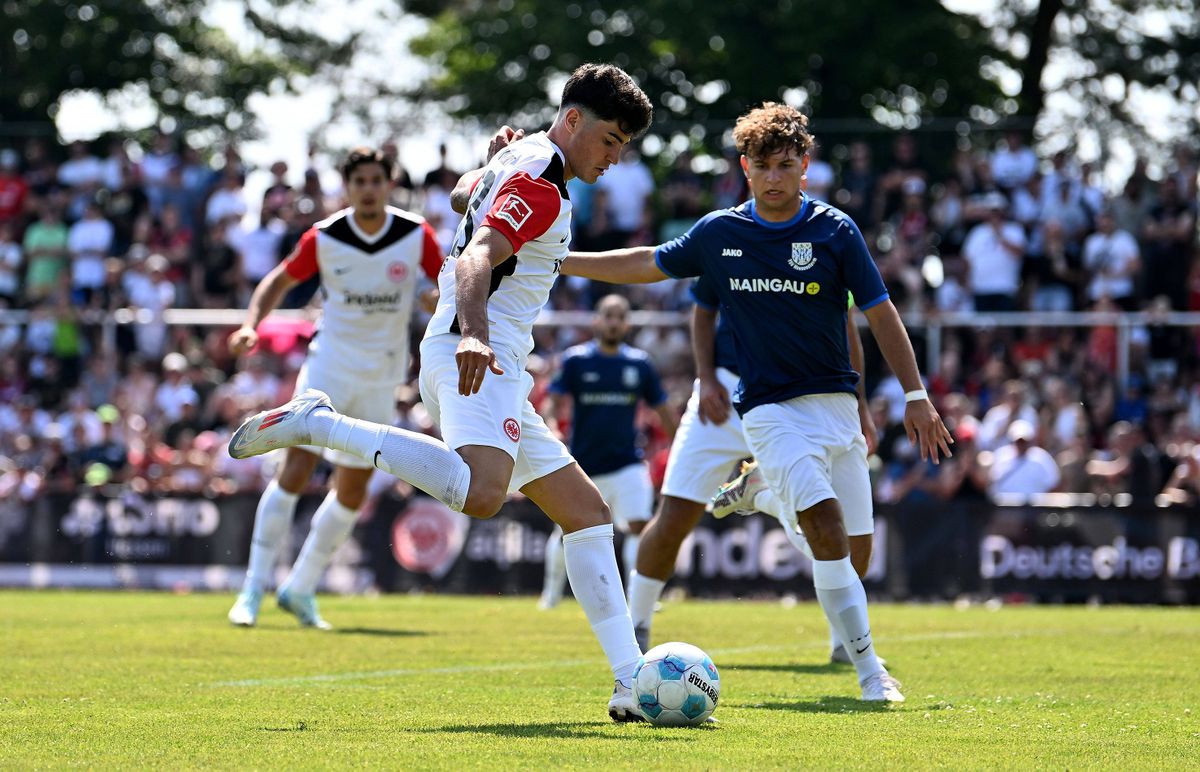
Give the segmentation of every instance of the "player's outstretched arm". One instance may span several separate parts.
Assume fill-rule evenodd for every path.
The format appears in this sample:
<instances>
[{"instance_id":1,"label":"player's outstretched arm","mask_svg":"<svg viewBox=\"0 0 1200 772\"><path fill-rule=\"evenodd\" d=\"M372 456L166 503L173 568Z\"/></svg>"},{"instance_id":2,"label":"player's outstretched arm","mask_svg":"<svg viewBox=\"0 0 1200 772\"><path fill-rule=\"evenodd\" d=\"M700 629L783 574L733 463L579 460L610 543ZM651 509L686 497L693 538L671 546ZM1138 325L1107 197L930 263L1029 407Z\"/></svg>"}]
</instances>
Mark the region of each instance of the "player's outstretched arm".
<instances>
[{"instance_id":1,"label":"player's outstretched arm","mask_svg":"<svg viewBox=\"0 0 1200 772\"><path fill-rule=\"evenodd\" d=\"M655 247L636 247L597 253L571 252L559 268L562 274L582 277L614 284L650 283L669 278L658 266L655 259Z\"/></svg>"},{"instance_id":2,"label":"player's outstretched arm","mask_svg":"<svg viewBox=\"0 0 1200 772\"><path fill-rule=\"evenodd\" d=\"M916 392L923 395L924 390L912 345L899 314L890 300L885 300L864 311L881 351L906 392L906 409L904 423L908 437L919 449L922 460L931 459L936 465L939 461L939 454L948 458L951 454L949 446L955 442L927 396L909 400L907 395Z\"/></svg>"},{"instance_id":3,"label":"player's outstretched arm","mask_svg":"<svg viewBox=\"0 0 1200 772\"><path fill-rule=\"evenodd\" d=\"M230 336L228 343L229 351L236 356L254 348L258 341L257 328L261 323L278 305L285 294L300 282L287 272L286 263L279 263L262 279L253 292L248 306L246 318L241 327Z\"/></svg>"},{"instance_id":4,"label":"player's outstretched arm","mask_svg":"<svg viewBox=\"0 0 1200 772\"><path fill-rule=\"evenodd\" d=\"M488 369L498 375L505 373L497 364L495 354L491 348L487 312L487 299L493 268L513 256L512 245L505 236L495 229L485 225L479 228L470 243L457 259L455 267L456 293L456 307L462 338L457 348L456 357L460 375L459 394L466 395L478 393Z\"/></svg>"}]
</instances>

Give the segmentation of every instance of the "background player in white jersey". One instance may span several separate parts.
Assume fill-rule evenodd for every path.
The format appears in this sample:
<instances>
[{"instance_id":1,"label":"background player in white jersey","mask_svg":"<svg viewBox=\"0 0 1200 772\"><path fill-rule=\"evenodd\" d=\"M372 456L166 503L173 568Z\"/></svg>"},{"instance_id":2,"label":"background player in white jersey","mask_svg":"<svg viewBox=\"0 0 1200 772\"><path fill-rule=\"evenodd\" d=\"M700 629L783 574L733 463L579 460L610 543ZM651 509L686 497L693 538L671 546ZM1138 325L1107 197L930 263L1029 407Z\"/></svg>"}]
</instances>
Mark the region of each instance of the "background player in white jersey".
<instances>
[{"instance_id":1,"label":"background player in white jersey","mask_svg":"<svg viewBox=\"0 0 1200 772\"><path fill-rule=\"evenodd\" d=\"M661 246L612 251L596 255L571 255L563 266L564 273L617 283L657 281L672 276L709 276L734 329L741 380L733 402L760 473L746 476L741 501L723 502L737 509L751 508L759 493L780 499L775 505L758 504L759 509L794 512L814 555L813 578L818 600L855 666L864 701L900 702L905 698L874 652L864 588L849 556L848 532L869 533L870 481L854 393L858 376L850 366L845 329L848 291L866 315L881 350L906 392L905 428L924 459L948 455L951 438L923 388L910 341L857 226L843 213L802 193L802 182L812 141L805 117L788 106L769 103L739 118L733 133L753 198L744 205L706 215L686 235Z\"/></svg>"},{"instance_id":2,"label":"background player in white jersey","mask_svg":"<svg viewBox=\"0 0 1200 772\"><path fill-rule=\"evenodd\" d=\"M574 177L591 184L618 160L621 147L648 127L653 112L649 100L628 75L615 66L590 64L577 68L565 85L560 108L551 128L515 142L461 181L452 200L469 202L454 245L440 272L440 301L422 342L420 384L424 404L442 431L444 443L383 424L350 418L335 412L324 394L311 390L276 411L263 412L241 426L230 442L230 455L241 457L262 453L275 447L312 444L354 453L472 517L487 518L497 513L510 491L520 490L562 527L567 572L573 589L609 661L615 681L608 714L616 721L642 720L629 684L640 653L635 640L614 550L610 513L601 495L527 401L533 380L523 366L533 346L532 326L567 255L572 210L565 182Z\"/></svg>"},{"instance_id":3,"label":"background player in white jersey","mask_svg":"<svg viewBox=\"0 0 1200 772\"><path fill-rule=\"evenodd\" d=\"M697 375L693 390L668 458L658 511L643 531L636 568L629 582L630 609L640 647L646 651L650 646L654 610L667 581L672 577L683 540L693 531L703 515L706 504L737 463L751 455L738 414L732 408L730 396L736 389L739 378L734 333L726 318L718 315L719 299L710 279L703 275L693 284L692 343ZM873 536L869 533L850 535L851 560L860 577L865 576L871 557ZM860 425L870 453L876 444L876 429L866 401L862 377L857 386ZM848 314L847 335L852 369L861 374L865 368L858 329ZM768 511L780 519L794 544L811 558L808 546L796 529L794 512ZM831 662L851 662L831 626ZM776 504L772 501L764 501L765 507Z\"/></svg>"},{"instance_id":4,"label":"background player in white jersey","mask_svg":"<svg viewBox=\"0 0 1200 772\"><path fill-rule=\"evenodd\" d=\"M616 294L606 296L597 303L593 323L595 339L565 351L557 377L551 384L544 412L556 433L559 420L567 418L566 403L570 405L571 454L598 489L611 510L614 525L624 532L622 549L623 565L627 574L633 573L641 532L652 514L654 489L642 451L637 424L638 407L641 402L656 411L668 436L673 436L677 418L668 404L657 371L646 352L623 343L628 331L629 301ZM554 528L546 544L544 588L538 605L546 610L560 603L567 577L559 526Z\"/></svg>"},{"instance_id":5,"label":"background player in white jersey","mask_svg":"<svg viewBox=\"0 0 1200 772\"><path fill-rule=\"evenodd\" d=\"M315 387L325 391L339 408L376 421L391 422L395 412L395 387L407 380L409 332L419 273L435 279L443 259L432 228L420 216L386 205L393 185L393 162L378 151L361 148L351 151L340 167L350 207L319 223L305 233L289 257L270 272L254 290L244 325L229 338L229 349L236 355L252 349L258 342L257 327L292 287L320 272L323 301L322 322L297 380L296 394ZM327 628L315 605L315 587L331 556L353 530L374 466L354 454L313 448L289 447L277 476L267 487L257 508L249 564L243 588L228 616L233 625L254 626L263 594L270 584L280 548L288 536L298 499L323 455L334 467L333 488L313 516L311 529L291 574L277 592L279 605L297 616L302 625Z\"/></svg>"}]
</instances>

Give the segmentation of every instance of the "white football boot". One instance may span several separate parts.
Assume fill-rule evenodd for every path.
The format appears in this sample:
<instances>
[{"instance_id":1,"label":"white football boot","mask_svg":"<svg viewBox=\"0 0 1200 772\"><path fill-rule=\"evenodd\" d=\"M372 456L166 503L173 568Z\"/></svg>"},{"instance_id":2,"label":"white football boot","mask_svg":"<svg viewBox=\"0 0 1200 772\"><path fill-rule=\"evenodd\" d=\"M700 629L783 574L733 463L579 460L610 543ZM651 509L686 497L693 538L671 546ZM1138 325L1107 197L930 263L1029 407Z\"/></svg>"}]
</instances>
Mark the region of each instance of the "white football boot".
<instances>
[{"instance_id":1,"label":"white football boot","mask_svg":"<svg viewBox=\"0 0 1200 772\"><path fill-rule=\"evenodd\" d=\"M882 670L870 676L861 683L862 695L862 700L868 702L901 703L905 701L905 697L900 691L900 683L884 670Z\"/></svg>"},{"instance_id":2,"label":"white football boot","mask_svg":"<svg viewBox=\"0 0 1200 772\"><path fill-rule=\"evenodd\" d=\"M311 444L311 436L306 423L309 413L320 408L333 409L330 399L323 391L308 389L287 403L275 409L261 412L244 422L234 433L229 443L229 453L232 458L239 459L260 455L279 448Z\"/></svg>"},{"instance_id":3,"label":"white football boot","mask_svg":"<svg viewBox=\"0 0 1200 772\"><path fill-rule=\"evenodd\" d=\"M630 686L625 686L619 680L614 682L614 690L608 706L608 712L611 719L615 722L640 722L645 720L640 710L637 699Z\"/></svg>"},{"instance_id":4,"label":"white football boot","mask_svg":"<svg viewBox=\"0 0 1200 772\"><path fill-rule=\"evenodd\" d=\"M754 500L756 495L767 487L756 461L743 461L739 475L721 486L710 502L711 510L714 517L719 519L735 513L742 514L750 514L755 511Z\"/></svg>"},{"instance_id":5,"label":"white football boot","mask_svg":"<svg viewBox=\"0 0 1200 772\"><path fill-rule=\"evenodd\" d=\"M276 597L278 607L296 616L302 626L311 627L322 630L333 630L332 626L321 617L318 610L315 595L294 593L286 588L281 588Z\"/></svg>"},{"instance_id":6,"label":"white football boot","mask_svg":"<svg viewBox=\"0 0 1200 772\"><path fill-rule=\"evenodd\" d=\"M262 591L254 590L243 590L238 596L233 606L228 613L228 621L235 626L248 627L255 626L263 595Z\"/></svg>"}]
</instances>

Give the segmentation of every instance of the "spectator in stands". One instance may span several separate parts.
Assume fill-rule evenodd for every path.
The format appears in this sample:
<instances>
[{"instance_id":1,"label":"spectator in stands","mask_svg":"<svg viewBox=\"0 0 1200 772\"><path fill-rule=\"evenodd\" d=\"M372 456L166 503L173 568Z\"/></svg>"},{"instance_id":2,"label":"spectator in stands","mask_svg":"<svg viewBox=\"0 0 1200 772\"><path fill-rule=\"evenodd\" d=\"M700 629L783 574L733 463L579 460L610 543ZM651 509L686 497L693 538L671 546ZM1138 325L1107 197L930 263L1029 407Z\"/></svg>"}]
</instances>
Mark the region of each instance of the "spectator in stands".
<instances>
[{"instance_id":1,"label":"spectator in stands","mask_svg":"<svg viewBox=\"0 0 1200 772\"><path fill-rule=\"evenodd\" d=\"M993 450L1001 446L1010 435L1009 431L1016 422L1022 421L1031 426L1035 426L1038 419L1037 413L1029 398L1028 386L1023 380L1013 379L1004 383L1003 396L1000 402L989 409L982 419L978 434L978 446L984 450Z\"/></svg>"},{"instance_id":2,"label":"spectator in stands","mask_svg":"<svg viewBox=\"0 0 1200 772\"><path fill-rule=\"evenodd\" d=\"M114 229L111 223L104 218L99 203L90 199L84 208L83 217L72 225L68 233L68 246L71 262L71 288L74 301L83 306L90 304L97 291L102 287L105 281L104 261L111 253L114 237Z\"/></svg>"},{"instance_id":3,"label":"spectator in stands","mask_svg":"<svg viewBox=\"0 0 1200 772\"><path fill-rule=\"evenodd\" d=\"M821 157L821 149L819 144L814 144L809 153L809 164L806 172L805 191L809 196L818 200L833 203L832 197L834 190L835 177L833 167Z\"/></svg>"},{"instance_id":4,"label":"spectator in stands","mask_svg":"<svg viewBox=\"0 0 1200 772\"><path fill-rule=\"evenodd\" d=\"M992 178L1001 189L1009 193L1026 184L1037 172L1038 160L1033 150L1024 143L1023 131L1010 130L1005 133L1003 144L991 155L990 164Z\"/></svg>"},{"instance_id":5,"label":"spectator in stands","mask_svg":"<svg viewBox=\"0 0 1200 772\"><path fill-rule=\"evenodd\" d=\"M382 154L389 159L394 170L394 184L391 196L391 205L411 211L416 209L416 187L412 178L401 159L398 143L394 140L388 140L381 145Z\"/></svg>"},{"instance_id":6,"label":"spectator in stands","mask_svg":"<svg viewBox=\"0 0 1200 772\"><path fill-rule=\"evenodd\" d=\"M162 419L168 423L179 420L183 414L185 402L197 403L197 394L183 375L188 367L186 358L178 352L173 352L166 355L162 361L163 380L155 390L153 404Z\"/></svg>"},{"instance_id":7,"label":"spectator in stands","mask_svg":"<svg viewBox=\"0 0 1200 772\"><path fill-rule=\"evenodd\" d=\"M1200 501L1200 444L1196 444L1177 466L1164 486L1162 493L1163 503L1168 505L1175 504L1195 504Z\"/></svg>"},{"instance_id":8,"label":"spectator in stands","mask_svg":"<svg viewBox=\"0 0 1200 772\"><path fill-rule=\"evenodd\" d=\"M623 151L619 163L609 168L596 184L599 192L603 192L608 216L608 227L600 237L601 243L598 248L602 250L617 249L640 244L653 243L655 236L645 231L651 224L649 200L655 189L654 179L649 169L641 159L636 147L628 144Z\"/></svg>"},{"instance_id":9,"label":"spectator in stands","mask_svg":"<svg viewBox=\"0 0 1200 772\"><path fill-rule=\"evenodd\" d=\"M963 255L970 268L968 284L973 296L976 312L1016 311L1016 299L1020 284L1020 276L1026 242L1025 234L1021 226L1005 218L1007 203L1001 194L988 194L982 204L988 218L971 229L963 246Z\"/></svg>"},{"instance_id":10,"label":"spectator in stands","mask_svg":"<svg viewBox=\"0 0 1200 772\"><path fill-rule=\"evenodd\" d=\"M718 209L728 208L736 206L747 200L748 196L747 181L738 161L740 157L735 148L729 147L724 151L722 161L724 169L714 182L712 188L713 208Z\"/></svg>"},{"instance_id":11,"label":"spectator in stands","mask_svg":"<svg viewBox=\"0 0 1200 772\"><path fill-rule=\"evenodd\" d=\"M240 273L238 291L247 298L253 289L280 261L280 247L286 228L285 224L277 219L264 207L254 229L247 229L236 223L229 227L226 237L228 242L238 253Z\"/></svg>"},{"instance_id":12,"label":"spectator in stands","mask_svg":"<svg viewBox=\"0 0 1200 772\"><path fill-rule=\"evenodd\" d=\"M1116 229L1114 216L1110 210L1102 210L1097 216L1097 231L1086 238L1083 250L1083 266L1091 278L1087 288L1088 299L1093 302L1107 297L1124 311L1136 311L1139 305L1135 293L1135 279L1141 268L1139 248L1133 236L1127 232Z\"/></svg>"},{"instance_id":13,"label":"spectator in stands","mask_svg":"<svg viewBox=\"0 0 1200 772\"><path fill-rule=\"evenodd\" d=\"M12 148L4 148L0 153L0 225L16 223L24 217L26 204L29 192L29 185L20 173L20 155Z\"/></svg>"},{"instance_id":14,"label":"spectator in stands","mask_svg":"<svg viewBox=\"0 0 1200 772\"><path fill-rule=\"evenodd\" d=\"M24 261L23 249L21 243L16 240L14 224L10 221L0 220L0 309L14 306L18 301L20 294L20 270Z\"/></svg>"},{"instance_id":15,"label":"spectator in stands","mask_svg":"<svg viewBox=\"0 0 1200 772\"><path fill-rule=\"evenodd\" d=\"M269 212L270 218L281 218L281 213L284 208L291 205L295 196L295 191L287 182L288 164L280 159L274 162L270 168L272 179L271 183L264 192L263 201L263 212Z\"/></svg>"},{"instance_id":16,"label":"spectator in stands","mask_svg":"<svg viewBox=\"0 0 1200 772\"><path fill-rule=\"evenodd\" d=\"M1007 496L1028 496L1048 493L1056 490L1061 480L1061 474L1054 457L1036 443L1036 428L1029 421L1017 420L1008 427L1007 436L1009 443L993 452L988 472L990 483L989 491L993 498Z\"/></svg>"},{"instance_id":17,"label":"spectator in stands","mask_svg":"<svg viewBox=\"0 0 1200 772\"><path fill-rule=\"evenodd\" d=\"M869 230L873 225L889 218L900 208L904 183L910 178L917 177L924 181L928 181L928 173L919 157L915 139L912 134L905 132L896 135L893 143L891 165L879 178L873 205L874 209L864 228Z\"/></svg>"},{"instance_id":18,"label":"spectator in stands","mask_svg":"<svg viewBox=\"0 0 1200 772\"><path fill-rule=\"evenodd\" d=\"M210 224L230 219L239 220L244 217L248 210L243 189L244 177L237 167L227 167L222 173L219 179L219 186L212 192L205 206L205 221Z\"/></svg>"},{"instance_id":19,"label":"spectator in stands","mask_svg":"<svg viewBox=\"0 0 1200 772\"><path fill-rule=\"evenodd\" d=\"M1085 469L1093 481L1094 492L1108 494L1125 493L1131 495L1136 504L1151 504L1163 486L1159 450L1147 442L1140 425L1120 420L1108 430L1108 450L1097 451Z\"/></svg>"},{"instance_id":20,"label":"spectator in stands","mask_svg":"<svg viewBox=\"0 0 1200 772\"><path fill-rule=\"evenodd\" d=\"M1196 222L1196 202L1183 198L1176 177L1166 177L1159 187L1159 202L1150 209L1142 229L1142 236L1145 246L1145 284L1147 297L1163 295L1169 297L1172 309L1181 310L1187 309L1187 285L1193 259Z\"/></svg>"},{"instance_id":21,"label":"spectator in stands","mask_svg":"<svg viewBox=\"0 0 1200 772\"><path fill-rule=\"evenodd\" d=\"M1081 280L1084 275L1080 250L1068 243L1061 224L1056 220L1042 221L1036 250L1026 256L1023 272L1028 281L1031 296L1029 307L1034 311L1064 312L1074 310Z\"/></svg>"}]
</instances>

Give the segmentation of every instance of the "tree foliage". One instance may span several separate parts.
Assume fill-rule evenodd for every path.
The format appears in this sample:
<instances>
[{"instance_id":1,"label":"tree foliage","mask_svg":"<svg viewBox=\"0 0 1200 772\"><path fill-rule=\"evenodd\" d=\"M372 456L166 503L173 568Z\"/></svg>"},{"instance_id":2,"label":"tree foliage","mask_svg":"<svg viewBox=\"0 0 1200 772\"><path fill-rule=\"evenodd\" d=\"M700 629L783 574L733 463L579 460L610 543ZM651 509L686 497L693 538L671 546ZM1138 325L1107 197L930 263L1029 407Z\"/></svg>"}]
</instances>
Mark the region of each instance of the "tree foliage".
<instances>
[{"instance_id":1,"label":"tree foliage","mask_svg":"<svg viewBox=\"0 0 1200 772\"><path fill-rule=\"evenodd\" d=\"M1194 136L1200 131L1200 7L1196 0L1040 0L1031 4L1022 0L1005 0L995 17L989 20L997 44L1013 52L1029 49L1020 66L1021 83L1020 106L1022 113L1043 118L1040 126L1042 135L1058 134L1061 143L1070 143L1082 131L1093 131L1102 146L1118 135L1144 150L1153 139ZM1161 113L1146 113L1138 109L1147 95L1156 95L1172 106L1164 127ZM1072 107L1059 109L1052 104L1058 96Z\"/></svg>"},{"instance_id":2,"label":"tree foliage","mask_svg":"<svg viewBox=\"0 0 1200 772\"><path fill-rule=\"evenodd\" d=\"M73 90L93 90L107 96L132 87L150 98L163 116L172 116L186 125L219 125L234 129L251 123L245 104L250 94L271 89L287 89L293 76L312 74L323 66L345 64L354 49L354 39L334 41L300 25L282 22L280 12L295 0L247 0L243 6L249 41L243 46L203 19L207 3L190 0L0 0L4 41L0 48L0 120L43 122L53 116L61 96Z\"/></svg>"},{"instance_id":3,"label":"tree foliage","mask_svg":"<svg viewBox=\"0 0 1200 772\"><path fill-rule=\"evenodd\" d=\"M455 115L530 123L544 122L566 73L585 61L611 61L629 70L655 103L658 125L725 124L747 108L767 99L803 104L816 118L870 118L889 126L913 128L932 117L965 115L973 104L1003 111L1005 99L995 83L979 73L988 60L1012 61L975 17L953 14L935 0L872 4L793 0L765 3L713 3L702 0L567 0L461 0L454 2L415 0L406 7L433 20L428 32L413 43L413 51L435 65L436 74L415 97L440 101Z\"/></svg>"}]
</instances>

